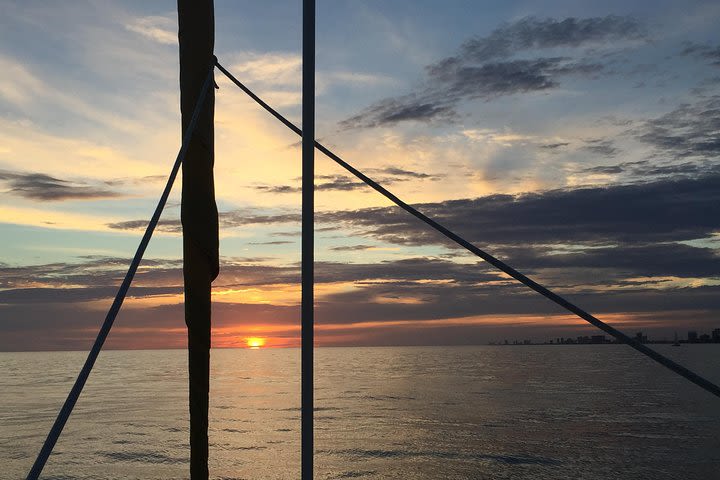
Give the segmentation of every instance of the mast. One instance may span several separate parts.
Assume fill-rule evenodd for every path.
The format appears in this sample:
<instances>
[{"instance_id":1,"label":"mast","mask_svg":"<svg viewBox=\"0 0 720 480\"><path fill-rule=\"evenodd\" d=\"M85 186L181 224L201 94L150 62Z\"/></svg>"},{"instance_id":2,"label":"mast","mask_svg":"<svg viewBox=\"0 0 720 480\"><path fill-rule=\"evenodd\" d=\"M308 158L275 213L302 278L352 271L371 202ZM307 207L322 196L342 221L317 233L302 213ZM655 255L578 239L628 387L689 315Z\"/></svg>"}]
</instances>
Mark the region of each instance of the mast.
<instances>
[{"instance_id":1,"label":"mast","mask_svg":"<svg viewBox=\"0 0 720 480\"><path fill-rule=\"evenodd\" d=\"M210 335L211 319L211 282L217 277L219 270L218 235L218 216L214 193L213 165L214 161L214 88L208 91L183 164L181 218L183 229L183 265L185 304L185 320L188 330L190 441L190 479L197 480L208 480L208 430ZM178 0L181 111L183 132L187 128L202 85L214 63L214 0Z\"/></svg>"},{"instance_id":2,"label":"mast","mask_svg":"<svg viewBox=\"0 0 720 480\"><path fill-rule=\"evenodd\" d=\"M314 170L315 74L315 0L303 0L302 89L302 196L301 297L301 480L313 480L314 431L313 421L314 409L313 384L314 366Z\"/></svg>"}]
</instances>

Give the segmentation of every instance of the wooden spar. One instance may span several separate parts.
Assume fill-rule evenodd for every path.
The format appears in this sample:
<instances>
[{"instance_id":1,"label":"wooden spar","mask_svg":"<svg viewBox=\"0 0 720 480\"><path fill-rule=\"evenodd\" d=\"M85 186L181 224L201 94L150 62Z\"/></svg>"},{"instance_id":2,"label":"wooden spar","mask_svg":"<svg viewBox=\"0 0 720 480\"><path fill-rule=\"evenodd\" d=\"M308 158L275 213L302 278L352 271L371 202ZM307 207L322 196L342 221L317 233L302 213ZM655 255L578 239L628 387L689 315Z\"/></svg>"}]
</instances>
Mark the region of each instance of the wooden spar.
<instances>
[{"instance_id":1,"label":"wooden spar","mask_svg":"<svg viewBox=\"0 0 720 480\"><path fill-rule=\"evenodd\" d=\"M181 218L183 229L183 264L185 307L185 320L188 330L190 432L190 476L192 480L208 480L208 427L210 336L211 318L211 282L217 277L219 270L218 235L218 216L214 193L213 165L214 161L214 89L210 87L183 164ZM178 0L181 110L183 132L187 128L202 85L214 63L214 0Z\"/></svg>"}]
</instances>

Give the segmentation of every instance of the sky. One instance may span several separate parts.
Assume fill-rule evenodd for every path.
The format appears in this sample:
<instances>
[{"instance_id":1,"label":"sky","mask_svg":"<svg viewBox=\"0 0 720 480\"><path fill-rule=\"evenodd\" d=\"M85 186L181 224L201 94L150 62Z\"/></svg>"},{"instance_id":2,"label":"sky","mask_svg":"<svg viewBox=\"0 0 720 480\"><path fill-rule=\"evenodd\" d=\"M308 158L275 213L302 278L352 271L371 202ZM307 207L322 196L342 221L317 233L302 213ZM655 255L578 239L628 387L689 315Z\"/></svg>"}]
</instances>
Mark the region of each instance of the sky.
<instances>
[{"instance_id":1,"label":"sky","mask_svg":"<svg viewBox=\"0 0 720 480\"><path fill-rule=\"evenodd\" d=\"M720 4L713 1L491 1L317 1L316 135L325 145L409 203L526 274L627 333L644 332L657 339L720 328ZM1 0L0 29L0 350L83 350L89 347L119 286L179 148L180 130L176 4L172 1L89 1L55 2ZM518 339L542 340L599 333L424 226L318 153L316 157L316 316L318 345L454 345ZM246 347L248 338L260 338L271 348L299 345L300 140L216 72L216 192L220 218L221 272L213 287L213 346ZM301 114L301 1L216 1L216 55L226 68L299 126ZM176 187L109 339L107 348L182 348L187 343L182 304L182 243Z\"/></svg>"}]
</instances>

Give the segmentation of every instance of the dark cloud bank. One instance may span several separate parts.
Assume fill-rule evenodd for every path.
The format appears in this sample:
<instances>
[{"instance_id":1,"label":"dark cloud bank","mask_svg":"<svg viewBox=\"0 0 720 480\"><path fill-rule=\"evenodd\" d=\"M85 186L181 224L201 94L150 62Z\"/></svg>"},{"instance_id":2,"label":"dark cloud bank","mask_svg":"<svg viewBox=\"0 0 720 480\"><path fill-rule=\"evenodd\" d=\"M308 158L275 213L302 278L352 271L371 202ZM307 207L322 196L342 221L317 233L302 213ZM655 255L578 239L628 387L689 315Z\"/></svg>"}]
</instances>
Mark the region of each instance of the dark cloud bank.
<instances>
[{"instance_id":1,"label":"dark cloud bank","mask_svg":"<svg viewBox=\"0 0 720 480\"><path fill-rule=\"evenodd\" d=\"M474 199L456 200L418 205L420 210L472 241L481 244L528 245L550 243L581 243L599 245L620 242L673 242L704 238L720 228L720 176L715 175L697 178L671 179L641 184L575 189L563 189L520 195L493 195ZM398 209L387 207L329 213L320 215L321 221L329 223L338 222L357 229L363 234L392 243L410 245L445 243L441 236Z\"/></svg>"}]
</instances>

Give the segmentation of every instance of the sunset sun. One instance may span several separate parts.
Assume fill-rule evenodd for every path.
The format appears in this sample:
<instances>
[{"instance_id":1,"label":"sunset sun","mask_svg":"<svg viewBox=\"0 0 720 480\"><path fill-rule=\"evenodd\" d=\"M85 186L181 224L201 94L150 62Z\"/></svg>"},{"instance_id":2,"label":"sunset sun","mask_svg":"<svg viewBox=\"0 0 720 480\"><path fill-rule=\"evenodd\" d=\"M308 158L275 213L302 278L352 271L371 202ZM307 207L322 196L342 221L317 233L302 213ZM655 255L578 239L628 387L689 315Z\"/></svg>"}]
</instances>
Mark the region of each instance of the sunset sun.
<instances>
[{"instance_id":1,"label":"sunset sun","mask_svg":"<svg viewBox=\"0 0 720 480\"><path fill-rule=\"evenodd\" d=\"M256 337L250 337L246 339L247 346L252 349L258 349L265 346L266 341L264 338Z\"/></svg>"}]
</instances>

